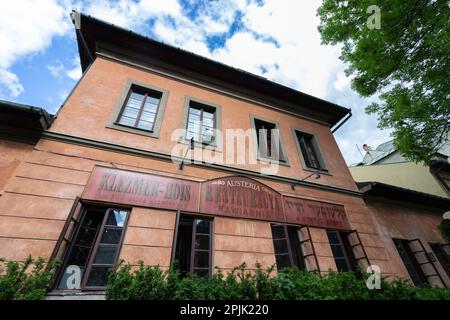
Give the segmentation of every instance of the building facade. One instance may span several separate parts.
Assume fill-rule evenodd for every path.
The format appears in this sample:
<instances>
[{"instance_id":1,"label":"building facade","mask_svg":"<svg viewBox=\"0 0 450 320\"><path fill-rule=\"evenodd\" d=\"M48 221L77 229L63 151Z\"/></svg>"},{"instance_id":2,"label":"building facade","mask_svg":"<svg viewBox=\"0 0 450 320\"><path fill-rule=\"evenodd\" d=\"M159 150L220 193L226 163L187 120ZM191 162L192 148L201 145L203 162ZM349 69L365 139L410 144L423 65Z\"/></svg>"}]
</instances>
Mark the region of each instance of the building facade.
<instances>
[{"instance_id":1,"label":"building facade","mask_svg":"<svg viewBox=\"0 0 450 320\"><path fill-rule=\"evenodd\" d=\"M450 287L450 247L443 239L438 227L444 219L444 214L450 210L450 194L448 190L449 156L448 145L443 146L431 162L427 164L411 162L404 158L394 146L393 141L389 141L372 150L369 147L363 160L360 164L349 168L362 193L375 227L385 246L389 248L390 260L396 273L401 274L406 278L410 278L415 285L428 284L441 287Z\"/></svg>"},{"instance_id":2,"label":"building facade","mask_svg":"<svg viewBox=\"0 0 450 320\"><path fill-rule=\"evenodd\" d=\"M347 109L274 83L265 79L152 40L74 11L73 16L79 49L83 75L58 112L51 127L45 130L37 143L25 157L6 184L0 198L0 257L20 262L29 255L64 261L53 290L64 292L74 290L103 291L107 280L107 271L123 259L135 267L140 260L147 265L158 265L164 269L176 264L183 272L206 274L214 273L214 266L227 271L245 262L252 271L258 262L263 266L297 266L305 270L346 271L377 264L385 276L403 276L390 259L394 251L383 242L361 195L340 152L332 133L350 115Z\"/></svg>"}]
</instances>

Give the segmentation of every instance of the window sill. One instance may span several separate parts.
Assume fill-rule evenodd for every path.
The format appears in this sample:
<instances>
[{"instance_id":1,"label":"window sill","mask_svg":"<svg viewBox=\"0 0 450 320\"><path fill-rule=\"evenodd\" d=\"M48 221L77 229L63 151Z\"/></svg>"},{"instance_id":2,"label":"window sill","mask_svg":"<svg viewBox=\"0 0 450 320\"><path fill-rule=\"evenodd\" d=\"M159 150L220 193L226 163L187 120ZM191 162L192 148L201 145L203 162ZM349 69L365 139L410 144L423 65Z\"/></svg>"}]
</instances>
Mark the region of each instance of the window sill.
<instances>
[{"instance_id":1,"label":"window sill","mask_svg":"<svg viewBox=\"0 0 450 320\"><path fill-rule=\"evenodd\" d=\"M122 131L130 133L137 134L149 137L157 138L159 137L157 133L154 131L150 131L127 126L115 123L111 124L108 124L106 127L110 129L113 129Z\"/></svg>"},{"instance_id":2,"label":"window sill","mask_svg":"<svg viewBox=\"0 0 450 320\"><path fill-rule=\"evenodd\" d=\"M259 156L256 159L262 163L271 164L276 164L288 167L290 167L290 165L288 161L286 160L276 160L269 158L267 158Z\"/></svg>"},{"instance_id":3,"label":"window sill","mask_svg":"<svg viewBox=\"0 0 450 320\"><path fill-rule=\"evenodd\" d=\"M326 169L315 169L307 167L302 167L303 170L313 172L317 172L317 171L321 174L330 176L334 176L333 175L330 170Z\"/></svg>"},{"instance_id":4,"label":"window sill","mask_svg":"<svg viewBox=\"0 0 450 320\"><path fill-rule=\"evenodd\" d=\"M194 144L195 148L200 148L217 152L222 152L222 150L220 146L216 144L205 144L201 142L197 141L194 140ZM191 140L180 137L179 141L177 142L182 144L189 145L190 143L190 141Z\"/></svg>"}]
</instances>

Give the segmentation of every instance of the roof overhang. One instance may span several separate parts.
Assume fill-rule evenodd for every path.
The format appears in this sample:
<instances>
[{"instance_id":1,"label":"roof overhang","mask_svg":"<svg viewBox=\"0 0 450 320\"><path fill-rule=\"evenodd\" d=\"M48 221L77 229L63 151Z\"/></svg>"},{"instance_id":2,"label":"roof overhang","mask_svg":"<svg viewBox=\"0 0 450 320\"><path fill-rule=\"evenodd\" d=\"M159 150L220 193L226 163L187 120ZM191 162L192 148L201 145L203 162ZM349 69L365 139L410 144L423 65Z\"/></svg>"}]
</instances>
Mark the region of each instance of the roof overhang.
<instances>
[{"instance_id":1,"label":"roof overhang","mask_svg":"<svg viewBox=\"0 0 450 320\"><path fill-rule=\"evenodd\" d=\"M42 108L0 100L0 137L4 139L32 144L36 143L39 139L43 131L49 128L49 127L53 121L53 116L49 114Z\"/></svg>"},{"instance_id":2,"label":"roof overhang","mask_svg":"<svg viewBox=\"0 0 450 320\"><path fill-rule=\"evenodd\" d=\"M208 82L214 85L276 106L281 109L322 122L332 127L339 123L346 115L351 114L351 110L338 105L304 93L268 80L268 79L250 73L163 43L73 10L71 16L75 26L82 70L84 72L97 56L99 52L105 48L130 60L174 70L179 73Z\"/></svg>"},{"instance_id":3,"label":"roof overhang","mask_svg":"<svg viewBox=\"0 0 450 320\"><path fill-rule=\"evenodd\" d=\"M429 194L382 183L378 182L358 182L357 185L359 189L363 194L364 197L372 197L381 198L413 204L430 207L430 208L445 211L450 210L450 199Z\"/></svg>"}]
</instances>

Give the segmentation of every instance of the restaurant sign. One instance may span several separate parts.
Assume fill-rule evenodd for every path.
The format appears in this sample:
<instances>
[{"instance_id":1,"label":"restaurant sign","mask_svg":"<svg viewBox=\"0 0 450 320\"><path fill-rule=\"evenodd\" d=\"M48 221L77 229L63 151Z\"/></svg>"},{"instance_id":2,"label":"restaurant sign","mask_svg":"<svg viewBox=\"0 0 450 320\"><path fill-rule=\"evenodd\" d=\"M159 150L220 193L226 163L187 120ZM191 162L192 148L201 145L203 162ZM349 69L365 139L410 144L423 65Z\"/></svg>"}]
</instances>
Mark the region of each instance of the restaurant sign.
<instances>
[{"instance_id":1,"label":"restaurant sign","mask_svg":"<svg viewBox=\"0 0 450 320\"><path fill-rule=\"evenodd\" d=\"M345 212L344 206L305 199L284 196L284 211L286 222L293 224L298 224L321 227L336 229L349 229L351 228Z\"/></svg>"},{"instance_id":2,"label":"restaurant sign","mask_svg":"<svg viewBox=\"0 0 450 320\"><path fill-rule=\"evenodd\" d=\"M139 206L156 207L167 209L174 209L190 211L198 211L199 193L199 184L196 182L154 175L116 169L96 166L90 178L83 195L84 199Z\"/></svg>"},{"instance_id":3,"label":"restaurant sign","mask_svg":"<svg viewBox=\"0 0 450 320\"><path fill-rule=\"evenodd\" d=\"M202 183L202 194L200 202L200 212L233 217L284 222L281 194L267 186L255 180L244 177L236 176L231 176L212 180Z\"/></svg>"},{"instance_id":4,"label":"restaurant sign","mask_svg":"<svg viewBox=\"0 0 450 320\"><path fill-rule=\"evenodd\" d=\"M301 225L306 225L339 229L350 229L350 225L346 216L344 206L306 199L284 196L273 189L253 179L241 176L231 176L200 182L191 181L105 167L96 166L93 171L83 194L83 199L101 201L136 206L152 207L240 218L269 221Z\"/></svg>"}]
</instances>

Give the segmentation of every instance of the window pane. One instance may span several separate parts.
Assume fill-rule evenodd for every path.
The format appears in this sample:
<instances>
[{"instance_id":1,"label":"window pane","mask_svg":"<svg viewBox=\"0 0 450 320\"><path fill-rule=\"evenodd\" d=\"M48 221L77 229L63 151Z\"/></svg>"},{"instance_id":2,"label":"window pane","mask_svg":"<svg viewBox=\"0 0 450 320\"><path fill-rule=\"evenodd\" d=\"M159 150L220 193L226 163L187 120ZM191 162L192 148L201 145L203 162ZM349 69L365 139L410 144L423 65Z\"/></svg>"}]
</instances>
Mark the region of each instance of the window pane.
<instances>
[{"instance_id":1,"label":"window pane","mask_svg":"<svg viewBox=\"0 0 450 320\"><path fill-rule=\"evenodd\" d=\"M350 271L347 263L346 259L342 258L335 258L335 262L338 270L340 272L345 272Z\"/></svg>"},{"instance_id":2,"label":"window pane","mask_svg":"<svg viewBox=\"0 0 450 320\"><path fill-rule=\"evenodd\" d=\"M185 276L190 270L190 264L192 243L193 219L181 216L179 222L177 236L176 250L175 254L174 263L175 267L179 269Z\"/></svg>"},{"instance_id":3,"label":"window pane","mask_svg":"<svg viewBox=\"0 0 450 320\"><path fill-rule=\"evenodd\" d=\"M214 127L214 122L213 118L206 118L204 113L203 122L203 126L204 126L212 128Z\"/></svg>"},{"instance_id":4,"label":"window pane","mask_svg":"<svg viewBox=\"0 0 450 320\"><path fill-rule=\"evenodd\" d=\"M83 221L83 226L91 228L97 228L101 224L104 217L104 210L98 211L100 210L92 210L89 209L85 211L87 212Z\"/></svg>"},{"instance_id":5,"label":"window pane","mask_svg":"<svg viewBox=\"0 0 450 320\"><path fill-rule=\"evenodd\" d=\"M145 103L144 106L144 111L154 113L158 112L157 111L158 105L147 103Z\"/></svg>"},{"instance_id":6,"label":"window pane","mask_svg":"<svg viewBox=\"0 0 450 320\"><path fill-rule=\"evenodd\" d=\"M134 100L141 101L141 103L144 97L144 95L140 93L134 92L133 91L130 95L129 101L130 100Z\"/></svg>"},{"instance_id":7,"label":"window pane","mask_svg":"<svg viewBox=\"0 0 450 320\"><path fill-rule=\"evenodd\" d=\"M148 111L143 111L140 118L141 121L145 121L153 123L155 117L155 113L147 112Z\"/></svg>"},{"instance_id":8,"label":"window pane","mask_svg":"<svg viewBox=\"0 0 450 320\"><path fill-rule=\"evenodd\" d=\"M96 228L90 228L82 227L79 232L77 244L83 246L92 246L97 230Z\"/></svg>"},{"instance_id":9,"label":"window pane","mask_svg":"<svg viewBox=\"0 0 450 320\"><path fill-rule=\"evenodd\" d=\"M151 130L153 124L149 122L140 120L138 124L138 128L146 130Z\"/></svg>"},{"instance_id":10,"label":"window pane","mask_svg":"<svg viewBox=\"0 0 450 320\"><path fill-rule=\"evenodd\" d=\"M199 136L197 132L188 131L186 134L186 137L189 141L192 138L197 141L199 141Z\"/></svg>"},{"instance_id":11,"label":"window pane","mask_svg":"<svg viewBox=\"0 0 450 320\"><path fill-rule=\"evenodd\" d=\"M195 220L196 226L196 233L200 233L209 234L210 232L210 220L202 219L197 219Z\"/></svg>"},{"instance_id":12,"label":"window pane","mask_svg":"<svg viewBox=\"0 0 450 320\"><path fill-rule=\"evenodd\" d=\"M305 166L316 169L321 169L321 167L313 141L313 136L312 136L308 134L296 131L296 135L300 146L301 152L305 162Z\"/></svg>"},{"instance_id":13,"label":"window pane","mask_svg":"<svg viewBox=\"0 0 450 320\"><path fill-rule=\"evenodd\" d=\"M139 113L139 109L129 107L125 107L124 111L123 112L122 116L125 116L131 118L136 119Z\"/></svg>"},{"instance_id":14,"label":"window pane","mask_svg":"<svg viewBox=\"0 0 450 320\"><path fill-rule=\"evenodd\" d=\"M111 267L92 267L87 283L88 288L89 287L103 287L107 285L108 277L108 272L110 268Z\"/></svg>"},{"instance_id":15,"label":"window pane","mask_svg":"<svg viewBox=\"0 0 450 320\"><path fill-rule=\"evenodd\" d=\"M189 112L190 116L198 116L198 119L200 119L201 110L196 108L190 107Z\"/></svg>"},{"instance_id":16,"label":"window pane","mask_svg":"<svg viewBox=\"0 0 450 320\"><path fill-rule=\"evenodd\" d=\"M99 246L94 260L94 264L114 264L115 256L116 256L117 248L116 246Z\"/></svg>"},{"instance_id":17,"label":"window pane","mask_svg":"<svg viewBox=\"0 0 450 320\"><path fill-rule=\"evenodd\" d=\"M109 213L106 223L106 225L113 226L123 227L124 225L127 214L127 211L121 210L110 210Z\"/></svg>"},{"instance_id":18,"label":"window pane","mask_svg":"<svg viewBox=\"0 0 450 320\"><path fill-rule=\"evenodd\" d=\"M341 245L331 245L331 247L333 255L335 258L340 257L344 257L344 254L343 249Z\"/></svg>"},{"instance_id":19,"label":"window pane","mask_svg":"<svg viewBox=\"0 0 450 320\"><path fill-rule=\"evenodd\" d=\"M160 98L155 97L151 96L147 96L147 98L146 103L151 104L158 105L160 100Z\"/></svg>"},{"instance_id":20,"label":"window pane","mask_svg":"<svg viewBox=\"0 0 450 320\"><path fill-rule=\"evenodd\" d=\"M106 227L104 231L100 242L106 244L119 244L122 232L122 229L118 229L108 228Z\"/></svg>"},{"instance_id":21,"label":"window pane","mask_svg":"<svg viewBox=\"0 0 450 320\"><path fill-rule=\"evenodd\" d=\"M280 225L272 225L271 227L272 231L272 235L273 239L287 238L286 237L284 226Z\"/></svg>"},{"instance_id":22,"label":"window pane","mask_svg":"<svg viewBox=\"0 0 450 320\"><path fill-rule=\"evenodd\" d=\"M275 253L277 254L288 253L288 251L287 240L283 240L285 239L281 240L273 240Z\"/></svg>"},{"instance_id":23,"label":"window pane","mask_svg":"<svg viewBox=\"0 0 450 320\"><path fill-rule=\"evenodd\" d=\"M135 120L134 118L130 118L128 117L122 116L119 122L120 124L128 126L132 126L132 128L135 124Z\"/></svg>"},{"instance_id":24,"label":"window pane","mask_svg":"<svg viewBox=\"0 0 450 320\"><path fill-rule=\"evenodd\" d=\"M73 248L70 256L67 263L69 265L76 265L80 267L84 267L86 265L89 255L90 251L90 247L86 247L74 246Z\"/></svg>"},{"instance_id":25,"label":"window pane","mask_svg":"<svg viewBox=\"0 0 450 320\"><path fill-rule=\"evenodd\" d=\"M204 122L206 120L211 121L211 124L213 119L214 119L214 112L204 111L203 114L203 118Z\"/></svg>"},{"instance_id":26,"label":"window pane","mask_svg":"<svg viewBox=\"0 0 450 320\"><path fill-rule=\"evenodd\" d=\"M197 235L196 237L195 244L195 248L198 249L202 249L209 250L210 248L210 246L209 235Z\"/></svg>"},{"instance_id":27,"label":"window pane","mask_svg":"<svg viewBox=\"0 0 450 320\"><path fill-rule=\"evenodd\" d=\"M282 268L286 267L290 267L290 261L289 256L288 254L285 254L281 255L277 255L275 256L276 258L277 269L279 270Z\"/></svg>"},{"instance_id":28,"label":"window pane","mask_svg":"<svg viewBox=\"0 0 450 320\"><path fill-rule=\"evenodd\" d=\"M197 274L199 276L205 276L209 275L209 268L194 268L193 273Z\"/></svg>"},{"instance_id":29,"label":"window pane","mask_svg":"<svg viewBox=\"0 0 450 320\"><path fill-rule=\"evenodd\" d=\"M209 251L195 251L194 260L194 267L201 267L208 268L209 266Z\"/></svg>"},{"instance_id":30,"label":"window pane","mask_svg":"<svg viewBox=\"0 0 450 320\"><path fill-rule=\"evenodd\" d=\"M327 233L327 234L330 244L340 244L340 243L337 232L336 231L332 231L328 230Z\"/></svg>"}]
</instances>

